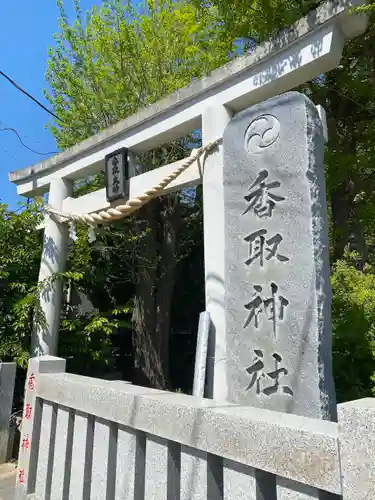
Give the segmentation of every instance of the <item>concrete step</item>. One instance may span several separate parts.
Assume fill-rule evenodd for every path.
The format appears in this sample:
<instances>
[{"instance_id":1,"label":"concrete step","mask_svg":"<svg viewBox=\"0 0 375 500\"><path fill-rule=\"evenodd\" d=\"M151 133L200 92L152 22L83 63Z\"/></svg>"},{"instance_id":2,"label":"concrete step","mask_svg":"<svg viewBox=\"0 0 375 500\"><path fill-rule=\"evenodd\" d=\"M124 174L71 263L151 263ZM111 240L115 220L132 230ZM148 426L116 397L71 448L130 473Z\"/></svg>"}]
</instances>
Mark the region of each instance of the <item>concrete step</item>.
<instances>
[{"instance_id":1,"label":"concrete step","mask_svg":"<svg viewBox=\"0 0 375 500\"><path fill-rule=\"evenodd\" d=\"M13 476L8 476L7 478L3 479L0 480L0 495L3 489L4 490L13 487L14 489L15 483L16 475L11 475Z\"/></svg>"},{"instance_id":2,"label":"concrete step","mask_svg":"<svg viewBox=\"0 0 375 500\"><path fill-rule=\"evenodd\" d=\"M15 463L7 463L5 464L1 464L0 467L0 479L2 479L8 476L9 475L16 474L17 468L17 464Z\"/></svg>"},{"instance_id":3,"label":"concrete step","mask_svg":"<svg viewBox=\"0 0 375 500\"><path fill-rule=\"evenodd\" d=\"M15 500L15 491L14 487L12 487L4 490L0 490L0 500Z\"/></svg>"},{"instance_id":4,"label":"concrete step","mask_svg":"<svg viewBox=\"0 0 375 500\"><path fill-rule=\"evenodd\" d=\"M14 493L17 471L16 464L4 464L0 465L0 500L14 500Z\"/></svg>"}]
</instances>

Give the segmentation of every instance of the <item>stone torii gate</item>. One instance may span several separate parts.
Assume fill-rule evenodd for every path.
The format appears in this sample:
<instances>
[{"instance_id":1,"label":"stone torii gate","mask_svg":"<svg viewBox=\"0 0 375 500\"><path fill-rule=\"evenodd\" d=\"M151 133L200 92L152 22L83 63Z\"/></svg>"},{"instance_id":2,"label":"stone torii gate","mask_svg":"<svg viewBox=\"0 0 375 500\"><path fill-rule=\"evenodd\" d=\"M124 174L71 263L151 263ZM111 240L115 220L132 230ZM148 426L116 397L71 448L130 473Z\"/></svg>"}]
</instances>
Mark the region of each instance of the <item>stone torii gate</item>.
<instances>
[{"instance_id":1,"label":"stone torii gate","mask_svg":"<svg viewBox=\"0 0 375 500\"><path fill-rule=\"evenodd\" d=\"M10 181L16 185L18 194L29 197L49 192L49 206L58 211L79 214L97 212L122 203L127 200L120 200L111 204L107 202L105 188L78 198L72 198L72 182L103 169L105 155L124 147L135 153L144 152L201 127L203 144L222 138L224 129L234 114L254 104L286 91L338 66L345 41L362 33L366 27L366 17L362 14L351 15L349 11L350 3L345 0L337 2L327 2L273 39L260 45L250 54L238 58L199 80L67 150L36 165L9 174ZM215 351L209 376L214 382L212 397L227 400L226 361L226 332L224 308L224 219L222 146L221 145L205 159L204 176L196 163L192 165L165 189L162 194L203 182L204 212L204 242L206 310L210 313L215 341ZM32 355L56 355L63 284L56 282L51 285L48 295L41 297L41 306L46 316L46 326L35 331L32 338ZM68 236L67 226L49 218L45 221L44 242L39 279L43 280L55 273L65 270ZM174 171L181 162L176 162L130 179L130 197L136 197Z\"/></svg>"}]
</instances>

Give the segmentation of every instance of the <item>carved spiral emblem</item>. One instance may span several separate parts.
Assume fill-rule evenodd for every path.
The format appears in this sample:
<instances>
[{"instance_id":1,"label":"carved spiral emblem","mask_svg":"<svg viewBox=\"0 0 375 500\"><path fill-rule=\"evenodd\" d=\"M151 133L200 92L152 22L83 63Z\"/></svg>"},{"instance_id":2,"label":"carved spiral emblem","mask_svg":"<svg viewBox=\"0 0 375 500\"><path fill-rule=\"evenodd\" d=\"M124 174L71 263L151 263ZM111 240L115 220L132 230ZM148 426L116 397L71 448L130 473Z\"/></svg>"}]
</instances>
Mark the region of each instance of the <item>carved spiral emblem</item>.
<instances>
[{"instance_id":1,"label":"carved spiral emblem","mask_svg":"<svg viewBox=\"0 0 375 500\"><path fill-rule=\"evenodd\" d=\"M245 134L245 149L252 154L258 154L264 151L264 149L272 145L278 138L280 134L280 121L273 115L266 114L258 117L251 122Z\"/></svg>"}]
</instances>

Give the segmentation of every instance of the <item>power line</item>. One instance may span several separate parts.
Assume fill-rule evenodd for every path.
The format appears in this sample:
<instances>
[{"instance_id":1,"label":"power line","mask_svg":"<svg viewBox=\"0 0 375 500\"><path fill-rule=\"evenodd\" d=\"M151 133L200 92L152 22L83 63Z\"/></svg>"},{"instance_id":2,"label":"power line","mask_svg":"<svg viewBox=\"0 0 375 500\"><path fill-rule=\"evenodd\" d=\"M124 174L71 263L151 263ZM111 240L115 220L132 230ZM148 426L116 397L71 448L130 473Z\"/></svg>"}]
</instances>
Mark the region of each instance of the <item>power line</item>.
<instances>
[{"instance_id":1,"label":"power line","mask_svg":"<svg viewBox=\"0 0 375 500\"><path fill-rule=\"evenodd\" d=\"M45 106L37 99L34 97L21 87L12 79L6 74L2 71L0 69L0 75L1 75L11 83L16 89L20 91L28 97L33 101L40 107L56 119L61 122L67 124L67 123L54 113Z\"/></svg>"},{"instance_id":2,"label":"power line","mask_svg":"<svg viewBox=\"0 0 375 500\"><path fill-rule=\"evenodd\" d=\"M5 131L10 131L14 133L17 137L21 144L27 149L31 151L36 154L43 156L47 156L59 153L54 151L52 152L42 153L33 149L25 144L22 139L20 135L14 128L9 127L5 127L0 129L0 132Z\"/></svg>"},{"instance_id":3,"label":"power line","mask_svg":"<svg viewBox=\"0 0 375 500\"><path fill-rule=\"evenodd\" d=\"M0 118L0 126L3 126L3 129L9 130L15 132L13 133L17 133L17 131L13 130L11 130L11 128L6 127L3 121ZM4 151L15 160L17 160L17 158L6 148L4 148ZM42 145L43 144L39 141L35 139L34 138L34 142L38 143L38 144ZM23 137L29 139L31 138L23 133ZM41 153L34 151L37 153L41 155L46 155L49 153ZM20 141L20 135L18 132L17 136ZM26 148L30 149L27 145L23 144ZM53 152L49 154L55 154L55 152ZM0 130L1 132L2 130L2 129Z\"/></svg>"},{"instance_id":4,"label":"power line","mask_svg":"<svg viewBox=\"0 0 375 500\"><path fill-rule=\"evenodd\" d=\"M16 161L17 160L15 156L6 148L4 148L4 151Z\"/></svg>"},{"instance_id":5,"label":"power line","mask_svg":"<svg viewBox=\"0 0 375 500\"><path fill-rule=\"evenodd\" d=\"M40 107L49 114L55 118L55 119L68 126L74 131L78 134L80 134L80 132L76 129L72 127L69 123L63 120L57 115L45 106L37 99L30 94L19 85L11 78L6 74L2 71L0 69L0 75L4 77L6 79L18 90L28 97Z\"/></svg>"}]
</instances>

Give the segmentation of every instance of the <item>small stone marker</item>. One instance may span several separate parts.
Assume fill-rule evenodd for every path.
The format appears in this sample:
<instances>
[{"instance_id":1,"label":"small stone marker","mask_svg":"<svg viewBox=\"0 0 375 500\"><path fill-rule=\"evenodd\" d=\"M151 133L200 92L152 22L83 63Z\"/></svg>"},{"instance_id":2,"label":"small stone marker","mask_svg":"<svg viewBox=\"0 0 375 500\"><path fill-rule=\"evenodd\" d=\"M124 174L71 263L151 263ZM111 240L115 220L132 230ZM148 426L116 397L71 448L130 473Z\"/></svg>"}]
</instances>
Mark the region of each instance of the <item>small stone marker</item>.
<instances>
[{"instance_id":1,"label":"small stone marker","mask_svg":"<svg viewBox=\"0 0 375 500\"><path fill-rule=\"evenodd\" d=\"M237 403L316 418L335 419L335 400L331 361L331 297L328 252L328 235L323 162L324 142L322 126L315 106L302 94L289 92L239 113L226 128L224 136L224 168L226 307L228 390L229 400Z\"/></svg>"},{"instance_id":2,"label":"small stone marker","mask_svg":"<svg viewBox=\"0 0 375 500\"><path fill-rule=\"evenodd\" d=\"M209 332L211 324L211 319L209 311L205 311L200 313L198 329L195 363L193 386L192 396L204 397L204 392L206 379L207 365L207 359L209 335Z\"/></svg>"},{"instance_id":3,"label":"small stone marker","mask_svg":"<svg viewBox=\"0 0 375 500\"><path fill-rule=\"evenodd\" d=\"M8 458L9 434L9 425L12 409L14 388L16 371L16 363L0 363L0 464L5 463L9 457Z\"/></svg>"}]
</instances>

